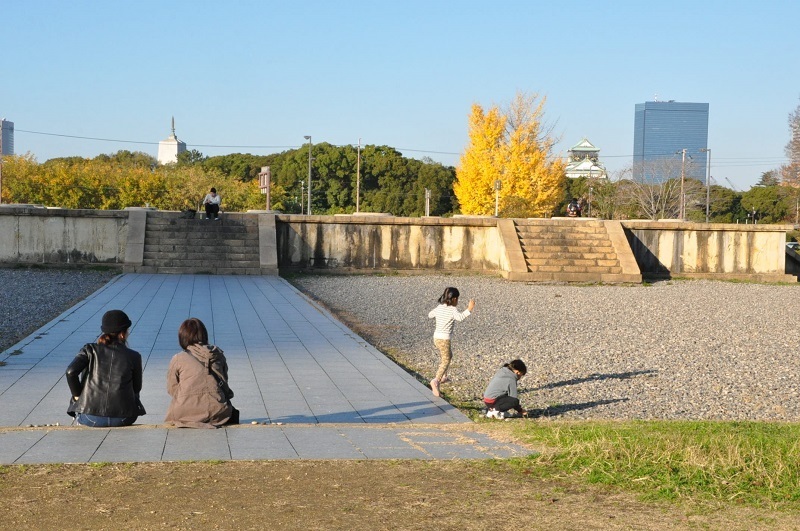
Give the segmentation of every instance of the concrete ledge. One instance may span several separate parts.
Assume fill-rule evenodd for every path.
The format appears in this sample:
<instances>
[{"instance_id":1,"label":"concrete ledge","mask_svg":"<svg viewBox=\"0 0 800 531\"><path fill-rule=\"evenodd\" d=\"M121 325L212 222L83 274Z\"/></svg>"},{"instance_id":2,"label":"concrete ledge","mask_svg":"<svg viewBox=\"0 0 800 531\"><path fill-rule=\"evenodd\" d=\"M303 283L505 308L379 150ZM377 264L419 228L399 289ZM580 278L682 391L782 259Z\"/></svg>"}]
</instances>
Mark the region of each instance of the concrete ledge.
<instances>
[{"instance_id":1,"label":"concrete ledge","mask_svg":"<svg viewBox=\"0 0 800 531\"><path fill-rule=\"evenodd\" d=\"M258 214L259 249L260 269L263 274L277 275L278 271L277 240L275 218L275 214Z\"/></svg>"},{"instance_id":2,"label":"concrete ledge","mask_svg":"<svg viewBox=\"0 0 800 531\"><path fill-rule=\"evenodd\" d=\"M126 267L142 265L144 253L145 235L147 212L144 210L133 210L128 213L128 227L124 263Z\"/></svg>"},{"instance_id":3,"label":"concrete ledge","mask_svg":"<svg viewBox=\"0 0 800 531\"><path fill-rule=\"evenodd\" d=\"M637 282L641 283L642 279L641 271L629 244L621 224L619 221L605 221L604 224L622 270L622 275L633 278L635 277L639 280L626 280L626 282Z\"/></svg>"}]
</instances>

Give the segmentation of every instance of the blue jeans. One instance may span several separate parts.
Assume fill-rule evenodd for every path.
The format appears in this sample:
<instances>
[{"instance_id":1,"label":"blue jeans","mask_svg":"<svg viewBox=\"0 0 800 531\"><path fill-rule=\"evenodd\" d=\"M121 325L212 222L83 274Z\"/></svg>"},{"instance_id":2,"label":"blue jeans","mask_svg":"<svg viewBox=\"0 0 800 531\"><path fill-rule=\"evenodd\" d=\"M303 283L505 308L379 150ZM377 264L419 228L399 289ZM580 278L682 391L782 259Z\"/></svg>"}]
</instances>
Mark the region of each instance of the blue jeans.
<instances>
[{"instance_id":1,"label":"blue jeans","mask_svg":"<svg viewBox=\"0 0 800 531\"><path fill-rule=\"evenodd\" d=\"M108 417L91 415L83 413L79 413L76 417L76 420L79 425L89 427L115 427L130 426L136 421L138 417L119 418L115 417Z\"/></svg>"}]
</instances>

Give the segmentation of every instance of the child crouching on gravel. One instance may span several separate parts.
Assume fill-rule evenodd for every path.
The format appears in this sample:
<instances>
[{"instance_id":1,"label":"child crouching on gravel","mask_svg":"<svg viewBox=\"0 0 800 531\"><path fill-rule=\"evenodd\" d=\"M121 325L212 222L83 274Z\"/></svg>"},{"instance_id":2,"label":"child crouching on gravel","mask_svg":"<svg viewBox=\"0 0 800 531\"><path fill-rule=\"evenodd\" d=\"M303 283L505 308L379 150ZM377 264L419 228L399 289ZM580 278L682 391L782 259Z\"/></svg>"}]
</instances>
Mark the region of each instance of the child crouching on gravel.
<instances>
[{"instance_id":1,"label":"child crouching on gravel","mask_svg":"<svg viewBox=\"0 0 800 531\"><path fill-rule=\"evenodd\" d=\"M486 417L500 419L510 417L527 416L527 411L521 407L517 390L517 383L528 371L523 361L516 359L503 365L496 373L485 390L483 400L487 407ZM511 414L512 409L516 412Z\"/></svg>"}]
</instances>

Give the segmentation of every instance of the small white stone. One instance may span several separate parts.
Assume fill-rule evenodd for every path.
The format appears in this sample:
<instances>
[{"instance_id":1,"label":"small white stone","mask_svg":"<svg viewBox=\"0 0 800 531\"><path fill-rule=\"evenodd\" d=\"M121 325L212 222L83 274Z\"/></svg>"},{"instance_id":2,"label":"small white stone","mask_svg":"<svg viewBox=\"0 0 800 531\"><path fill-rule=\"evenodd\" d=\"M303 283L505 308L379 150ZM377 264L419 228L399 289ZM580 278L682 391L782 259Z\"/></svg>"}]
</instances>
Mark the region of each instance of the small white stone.
<instances>
[{"instance_id":1,"label":"small white stone","mask_svg":"<svg viewBox=\"0 0 800 531\"><path fill-rule=\"evenodd\" d=\"M253 425L257 425L258 423L258 421L252 421L251 424Z\"/></svg>"}]
</instances>

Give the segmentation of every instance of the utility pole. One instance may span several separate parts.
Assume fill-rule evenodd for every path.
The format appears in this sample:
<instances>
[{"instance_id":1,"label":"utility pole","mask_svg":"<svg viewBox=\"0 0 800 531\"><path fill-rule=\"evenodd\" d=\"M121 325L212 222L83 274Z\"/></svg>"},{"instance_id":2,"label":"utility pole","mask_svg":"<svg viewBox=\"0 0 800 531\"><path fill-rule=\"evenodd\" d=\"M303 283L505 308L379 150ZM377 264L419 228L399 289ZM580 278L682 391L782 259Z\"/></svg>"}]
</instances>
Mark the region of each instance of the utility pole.
<instances>
[{"instance_id":1,"label":"utility pole","mask_svg":"<svg viewBox=\"0 0 800 531\"><path fill-rule=\"evenodd\" d=\"M709 223L710 217L710 189L711 167L711 148L702 148L698 151L707 153L707 161L706 184L706 223Z\"/></svg>"},{"instance_id":2,"label":"utility pole","mask_svg":"<svg viewBox=\"0 0 800 531\"><path fill-rule=\"evenodd\" d=\"M357 161L357 185L356 208L356 213L360 213L360 164L361 158L360 153L361 143L361 139L360 137L358 142Z\"/></svg>"},{"instance_id":3,"label":"utility pole","mask_svg":"<svg viewBox=\"0 0 800 531\"><path fill-rule=\"evenodd\" d=\"M681 221L685 220L685 197L684 193L685 179L685 171L686 147L680 151L675 153L681 153L682 155L681 177L680 188L680 217Z\"/></svg>"},{"instance_id":4,"label":"utility pole","mask_svg":"<svg viewBox=\"0 0 800 531\"><path fill-rule=\"evenodd\" d=\"M307 214L310 215L312 214L312 210L311 206L312 202L311 196L312 186L312 144L310 134L303 137L309 142L308 155L308 181L307 204Z\"/></svg>"},{"instance_id":5,"label":"utility pole","mask_svg":"<svg viewBox=\"0 0 800 531\"><path fill-rule=\"evenodd\" d=\"M502 183L500 179L496 179L494 182L495 196L495 217L499 217L499 192L501 188Z\"/></svg>"},{"instance_id":6,"label":"utility pole","mask_svg":"<svg viewBox=\"0 0 800 531\"><path fill-rule=\"evenodd\" d=\"M301 189L300 203L301 209L301 215L304 214L304 183L301 179L299 182Z\"/></svg>"},{"instance_id":7,"label":"utility pole","mask_svg":"<svg viewBox=\"0 0 800 531\"><path fill-rule=\"evenodd\" d=\"M431 190L427 188L425 190L425 215L426 217L430 216L430 206Z\"/></svg>"}]
</instances>

